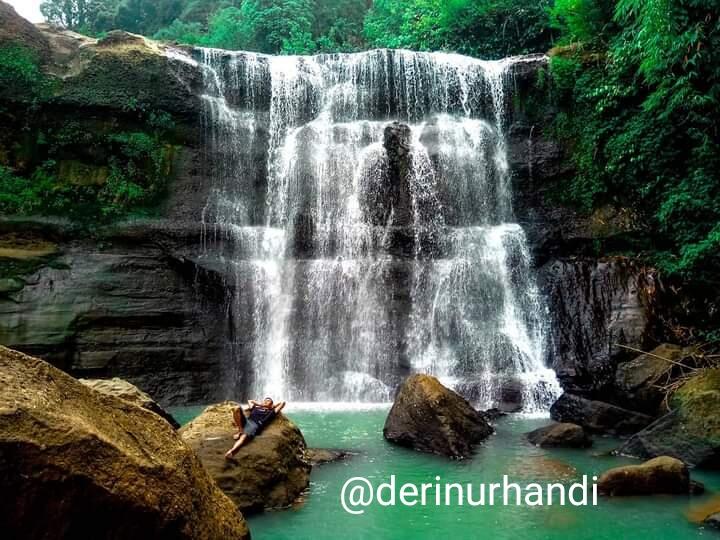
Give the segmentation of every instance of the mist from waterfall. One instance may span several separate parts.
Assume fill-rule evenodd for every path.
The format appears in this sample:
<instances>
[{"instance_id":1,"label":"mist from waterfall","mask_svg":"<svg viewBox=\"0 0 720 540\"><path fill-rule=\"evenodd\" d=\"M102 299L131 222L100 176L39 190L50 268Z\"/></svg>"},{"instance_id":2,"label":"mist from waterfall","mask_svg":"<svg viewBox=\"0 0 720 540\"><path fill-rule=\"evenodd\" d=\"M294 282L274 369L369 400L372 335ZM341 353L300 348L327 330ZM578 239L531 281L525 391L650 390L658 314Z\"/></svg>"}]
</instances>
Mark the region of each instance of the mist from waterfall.
<instances>
[{"instance_id":1,"label":"mist from waterfall","mask_svg":"<svg viewBox=\"0 0 720 540\"><path fill-rule=\"evenodd\" d=\"M522 228L513 222L511 180L504 135L511 93L510 66L523 58L490 63L457 55L378 50L354 54L279 57L198 48L196 61L204 76L204 123L212 192L204 211L205 257L220 259L233 270L231 313L240 384L250 393L300 401L391 401L395 386L411 372L430 372L485 409L503 401L507 392L522 393L525 411L543 410L560 391L552 371L544 367L547 311L533 278L529 249ZM388 141L394 130L407 138L398 151L408 170L395 171Z\"/></svg>"}]
</instances>

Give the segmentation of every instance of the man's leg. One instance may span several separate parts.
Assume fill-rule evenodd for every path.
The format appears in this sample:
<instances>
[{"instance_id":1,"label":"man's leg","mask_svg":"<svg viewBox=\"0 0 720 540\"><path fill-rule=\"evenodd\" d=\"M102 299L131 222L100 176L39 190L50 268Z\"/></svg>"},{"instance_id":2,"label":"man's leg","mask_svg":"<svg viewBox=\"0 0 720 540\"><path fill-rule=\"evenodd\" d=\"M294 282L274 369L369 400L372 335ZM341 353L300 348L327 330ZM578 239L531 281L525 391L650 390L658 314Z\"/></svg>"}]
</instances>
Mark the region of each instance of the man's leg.
<instances>
[{"instance_id":1,"label":"man's leg","mask_svg":"<svg viewBox=\"0 0 720 540\"><path fill-rule=\"evenodd\" d=\"M241 407L237 407L233 409L233 422L237 429L237 433L232 437L238 441L243 434L246 419Z\"/></svg>"},{"instance_id":2,"label":"man's leg","mask_svg":"<svg viewBox=\"0 0 720 540\"><path fill-rule=\"evenodd\" d=\"M247 434L242 433L237 440L234 445L225 455L225 459L231 459L237 452L245 442L248 438Z\"/></svg>"}]
</instances>

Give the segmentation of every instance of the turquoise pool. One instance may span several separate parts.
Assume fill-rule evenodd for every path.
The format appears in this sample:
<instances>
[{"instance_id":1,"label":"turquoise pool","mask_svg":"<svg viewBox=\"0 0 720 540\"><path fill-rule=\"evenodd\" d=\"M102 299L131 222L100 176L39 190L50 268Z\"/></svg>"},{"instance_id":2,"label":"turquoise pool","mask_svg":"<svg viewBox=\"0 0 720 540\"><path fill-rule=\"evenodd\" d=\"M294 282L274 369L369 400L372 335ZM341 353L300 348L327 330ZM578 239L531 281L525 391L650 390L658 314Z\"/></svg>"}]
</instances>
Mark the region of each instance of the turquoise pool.
<instances>
[{"instance_id":1,"label":"turquoise pool","mask_svg":"<svg viewBox=\"0 0 720 540\"><path fill-rule=\"evenodd\" d=\"M362 476L378 484L395 474L398 484L433 482L438 475L444 482L500 482L504 473L517 483L570 481L584 474L597 475L608 468L633 461L606 455L617 443L611 438L597 438L594 448L586 450L546 450L533 447L524 440L523 433L545 424L548 420L509 416L497 422L497 432L478 451L474 459L455 462L406 450L386 443L381 435L387 409L355 410L294 410L290 407L287 414L302 429L309 446L344 449L356 453L350 460L317 466L312 473L310 490L303 503L292 509L250 517L249 522L254 540L278 540L433 539L444 537L456 539L487 538L498 540L545 539L610 540L650 538L671 540L707 538L720 538L720 534L689 522L686 513L709 500L720 490L720 473L694 472L693 477L705 483L708 493L702 497L676 496L600 499L598 507L503 507L370 506L362 516L345 513L340 503L341 486L351 477ZM172 412L185 423L200 412L201 408L184 408Z\"/></svg>"}]
</instances>

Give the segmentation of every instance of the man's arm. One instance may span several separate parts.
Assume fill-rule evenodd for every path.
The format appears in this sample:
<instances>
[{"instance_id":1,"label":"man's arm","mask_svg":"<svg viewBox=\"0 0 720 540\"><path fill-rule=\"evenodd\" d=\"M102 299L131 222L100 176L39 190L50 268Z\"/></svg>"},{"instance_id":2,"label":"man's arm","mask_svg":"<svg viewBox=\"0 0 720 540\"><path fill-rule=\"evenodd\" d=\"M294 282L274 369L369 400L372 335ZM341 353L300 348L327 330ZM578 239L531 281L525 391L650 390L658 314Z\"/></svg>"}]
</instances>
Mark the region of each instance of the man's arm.
<instances>
[{"instance_id":1,"label":"man's arm","mask_svg":"<svg viewBox=\"0 0 720 540\"><path fill-rule=\"evenodd\" d=\"M286 402L282 401L284 402L281 402L274 407L274 411L277 415L278 414L282 411L286 404Z\"/></svg>"},{"instance_id":2,"label":"man's arm","mask_svg":"<svg viewBox=\"0 0 720 540\"><path fill-rule=\"evenodd\" d=\"M254 400L249 400L248 402L248 406L250 410L251 410L259 404Z\"/></svg>"}]
</instances>

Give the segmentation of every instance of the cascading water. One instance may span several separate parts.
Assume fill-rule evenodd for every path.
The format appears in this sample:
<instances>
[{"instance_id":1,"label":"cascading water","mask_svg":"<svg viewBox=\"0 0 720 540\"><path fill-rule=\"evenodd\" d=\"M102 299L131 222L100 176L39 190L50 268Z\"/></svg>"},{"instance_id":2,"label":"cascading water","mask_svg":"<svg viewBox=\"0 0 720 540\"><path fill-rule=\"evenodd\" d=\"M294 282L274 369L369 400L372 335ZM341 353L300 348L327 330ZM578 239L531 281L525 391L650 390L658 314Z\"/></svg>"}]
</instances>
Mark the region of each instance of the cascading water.
<instances>
[{"instance_id":1,"label":"cascading water","mask_svg":"<svg viewBox=\"0 0 720 540\"><path fill-rule=\"evenodd\" d=\"M510 178L505 145L509 67L522 58L488 63L456 55L379 50L356 54L307 57L274 57L251 53L199 49L197 62L203 73L209 175L215 187L205 209L206 257L219 257L233 269L233 336L243 387L251 393L304 401L387 401L404 375L419 371L434 374L484 408L500 402L509 390L522 394L525 410L545 408L559 390L553 373L543 366L546 312L533 279L528 248L522 228L513 223Z\"/></svg>"}]
</instances>

